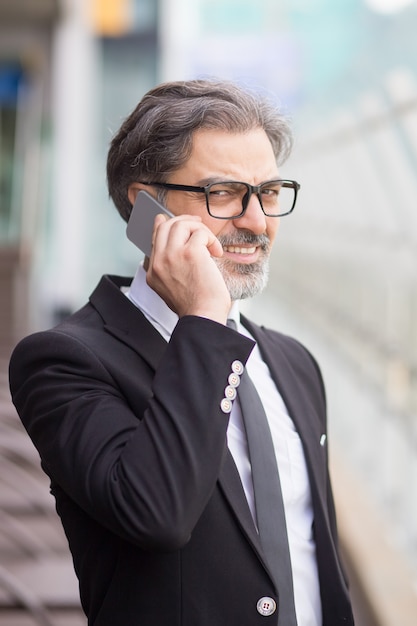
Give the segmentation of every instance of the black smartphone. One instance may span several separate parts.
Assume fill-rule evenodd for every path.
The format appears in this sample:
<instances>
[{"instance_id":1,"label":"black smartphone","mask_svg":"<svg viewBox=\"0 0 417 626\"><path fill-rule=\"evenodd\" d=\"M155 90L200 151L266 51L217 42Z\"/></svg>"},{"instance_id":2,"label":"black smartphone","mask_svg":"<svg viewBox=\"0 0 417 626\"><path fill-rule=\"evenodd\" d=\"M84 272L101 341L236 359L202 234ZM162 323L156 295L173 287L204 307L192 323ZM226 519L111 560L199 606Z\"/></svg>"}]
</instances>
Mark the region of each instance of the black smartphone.
<instances>
[{"instance_id":1,"label":"black smartphone","mask_svg":"<svg viewBox=\"0 0 417 626\"><path fill-rule=\"evenodd\" d=\"M152 245L152 237L154 222L156 215L163 213L172 218L173 214L169 211L154 198L145 191L139 191L136 197L129 220L127 225L126 232L128 239L134 243L146 256L150 256Z\"/></svg>"}]
</instances>

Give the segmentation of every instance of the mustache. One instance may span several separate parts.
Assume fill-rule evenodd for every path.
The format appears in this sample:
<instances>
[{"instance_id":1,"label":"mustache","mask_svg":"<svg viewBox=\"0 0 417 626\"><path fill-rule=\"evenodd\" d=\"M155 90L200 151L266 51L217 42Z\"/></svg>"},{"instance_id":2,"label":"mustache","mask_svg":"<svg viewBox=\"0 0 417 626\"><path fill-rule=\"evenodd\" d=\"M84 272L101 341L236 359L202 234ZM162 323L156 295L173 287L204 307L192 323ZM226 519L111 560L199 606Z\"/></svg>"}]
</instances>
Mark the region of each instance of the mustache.
<instances>
[{"instance_id":1,"label":"mustache","mask_svg":"<svg viewBox=\"0 0 417 626\"><path fill-rule=\"evenodd\" d=\"M238 231L232 234L219 235L218 239L222 246L238 246L241 244L246 244L252 246L259 246L263 251L267 251L270 246L270 240L268 236L264 234L258 235L248 232L242 231Z\"/></svg>"}]
</instances>

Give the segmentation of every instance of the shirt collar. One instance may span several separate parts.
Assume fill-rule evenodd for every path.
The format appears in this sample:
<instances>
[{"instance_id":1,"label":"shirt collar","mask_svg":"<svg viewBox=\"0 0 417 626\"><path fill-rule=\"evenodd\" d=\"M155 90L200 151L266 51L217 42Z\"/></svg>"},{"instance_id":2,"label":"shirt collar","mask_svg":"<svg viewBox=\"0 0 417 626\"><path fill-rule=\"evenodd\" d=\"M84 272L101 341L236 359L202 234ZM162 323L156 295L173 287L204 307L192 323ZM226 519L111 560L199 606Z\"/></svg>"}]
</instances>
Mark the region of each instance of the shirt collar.
<instances>
[{"instance_id":1,"label":"shirt collar","mask_svg":"<svg viewBox=\"0 0 417 626\"><path fill-rule=\"evenodd\" d=\"M230 319L234 321L236 325L236 329L240 332L240 301L234 301L232 304L231 308L228 315L228 319Z\"/></svg>"},{"instance_id":2,"label":"shirt collar","mask_svg":"<svg viewBox=\"0 0 417 626\"><path fill-rule=\"evenodd\" d=\"M146 282L146 272L141 263L126 294L133 304L139 308L145 316L161 334L168 341L178 321L178 317L166 304L162 299Z\"/></svg>"}]
</instances>

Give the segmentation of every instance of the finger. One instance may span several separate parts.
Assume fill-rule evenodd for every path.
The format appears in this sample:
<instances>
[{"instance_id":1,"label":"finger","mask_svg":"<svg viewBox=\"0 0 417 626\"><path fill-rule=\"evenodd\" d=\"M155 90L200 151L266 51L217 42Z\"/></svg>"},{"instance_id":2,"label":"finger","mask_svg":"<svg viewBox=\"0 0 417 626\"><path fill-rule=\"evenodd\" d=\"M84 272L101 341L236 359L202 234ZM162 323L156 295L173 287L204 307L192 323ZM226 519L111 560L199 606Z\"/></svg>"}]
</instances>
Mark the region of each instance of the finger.
<instances>
[{"instance_id":1,"label":"finger","mask_svg":"<svg viewBox=\"0 0 417 626\"><path fill-rule=\"evenodd\" d=\"M208 243L207 247L209 252L211 256L219 258L224 255L223 254L223 248L220 242L217 237L214 237L213 241Z\"/></svg>"},{"instance_id":2,"label":"finger","mask_svg":"<svg viewBox=\"0 0 417 626\"><path fill-rule=\"evenodd\" d=\"M205 225L201 224L200 228L193 230L192 236L196 239L198 235L200 245L204 245L208 250L210 255L216 257L221 257L223 254L223 249L221 244L218 239L210 229Z\"/></svg>"},{"instance_id":3,"label":"finger","mask_svg":"<svg viewBox=\"0 0 417 626\"><path fill-rule=\"evenodd\" d=\"M162 214L158 214L155 218L153 228L151 242L151 256L153 255L156 236L157 231L160 225L165 221Z\"/></svg>"},{"instance_id":4,"label":"finger","mask_svg":"<svg viewBox=\"0 0 417 626\"><path fill-rule=\"evenodd\" d=\"M201 216L181 215L164 221L158 222L155 231L155 236L154 245L157 251L161 250L162 251L173 250L179 247L186 245L195 230L201 228Z\"/></svg>"},{"instance_id":5,"label":"finger","mask_svg":"<svg viewBox=\"0 0 417 626\"><path fill-rule=\"evenodd\" d=\"M168 215L161 213L159 213L155 218L154 227L156 228L161 224L170 219Z\"/></svg>"},{"instance_id":6,"label":"finger","mask_svg":"<svg viewBox=\"0 0 417 626\"><path fill-rule=\"evenodd\" d=\"M167 214L160 213L155 217L153 230L152 237L152 250L154 247L156 238L159 227L170 220L169 216L165 215Z\"/></svg>"}]
</instances>

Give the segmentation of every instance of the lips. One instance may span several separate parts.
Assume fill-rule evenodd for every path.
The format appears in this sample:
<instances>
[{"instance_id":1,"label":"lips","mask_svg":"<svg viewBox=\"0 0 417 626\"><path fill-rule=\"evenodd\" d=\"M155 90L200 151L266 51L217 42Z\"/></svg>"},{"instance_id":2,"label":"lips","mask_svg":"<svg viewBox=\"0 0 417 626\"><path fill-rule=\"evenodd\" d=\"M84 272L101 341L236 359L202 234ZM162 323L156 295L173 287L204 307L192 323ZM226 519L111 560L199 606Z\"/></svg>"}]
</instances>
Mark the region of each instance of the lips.
<instances>
[{"instance_id":1,"label":"lips","mask_svg":"<svg viewBox=\"0 0 417 626\"><path fill-rule=\"evenodd\" d=\"M223 247L223 250L226 252L245 255L250 255L255 253L257 248L255 247L257 246L249 247L244 247L228 245Z\"/></svg>"}]
</instances>

